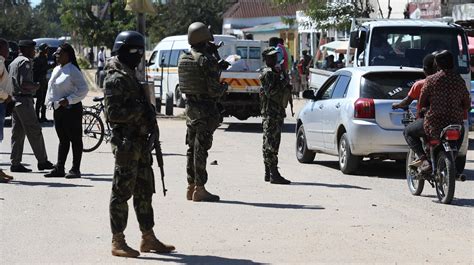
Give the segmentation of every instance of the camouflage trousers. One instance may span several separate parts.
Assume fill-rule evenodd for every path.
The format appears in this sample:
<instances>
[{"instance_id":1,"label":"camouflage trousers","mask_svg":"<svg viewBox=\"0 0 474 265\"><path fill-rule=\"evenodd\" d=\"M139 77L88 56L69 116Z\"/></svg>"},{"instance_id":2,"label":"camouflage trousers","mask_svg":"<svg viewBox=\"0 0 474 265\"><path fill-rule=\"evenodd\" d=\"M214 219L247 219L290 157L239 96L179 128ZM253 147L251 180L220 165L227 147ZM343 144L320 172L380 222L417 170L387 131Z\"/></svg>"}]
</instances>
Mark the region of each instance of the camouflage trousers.
<instances>
[{"instance_id":1,"label":"camouflage trousers","mask_svg":"<svg viewBox=\"0 0 474 265\"><path fill-rule=\"evenodd\" d=\"M263 147L262 147L264 163L266 167L272 168L276 168L278 164L278 155L281 138L281 135L284 119L283 117L274 117L264 116L262 120L263 134Z\"/></svg>"},{"instance_id":2,"label":"camouflage trousers","mask_svg":"<svg viewBox=\"0 0 474 265\"><path fill-rule=\"evenodd\" d=\"M208 175L206 170L206 166L208 154L208 150L212 147L213 135L219 124L220 120L220 116L216 109L211 111L205 109L199 110L192 106L187 106L187 113L188 117L187 122L186 144L188 145L187 156L187 180L189 184L195 184L199 186L205 185L207 183ZM198 113L202 114L207 112L214 115L207 115L203 117L194 114Z\"/></svg>"},{"instance_id":3,"label":"camouflage trousers","mask_svg":"<svg viewBox=\"0 0 474 265\"><path fill-rule=\"evenodd\" d=\"M146 231L152 229L154 225L154 217L152 205L152 196L155 190L154 176L152 166L153 162L151 152L148 150L147 139L142 137L137 139L112 139L112 150L115 157L115 162L113 182L110 203L110 220L112 233L115 234L124 231L127 225L128 215L128 205L127 201L133 196L133 203L135 211L141 231Z\"/></svg>"}]
</instances>

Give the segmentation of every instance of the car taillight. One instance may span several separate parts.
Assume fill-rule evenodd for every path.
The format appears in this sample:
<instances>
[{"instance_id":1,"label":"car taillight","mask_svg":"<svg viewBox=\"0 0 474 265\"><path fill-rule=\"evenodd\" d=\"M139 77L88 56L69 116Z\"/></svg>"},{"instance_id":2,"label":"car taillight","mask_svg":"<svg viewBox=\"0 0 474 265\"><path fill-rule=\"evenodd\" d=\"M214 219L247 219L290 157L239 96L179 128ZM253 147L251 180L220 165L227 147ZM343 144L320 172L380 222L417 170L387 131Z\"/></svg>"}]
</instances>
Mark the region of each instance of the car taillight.
<instances>
[{"instance_id":1,"label":"car taillight","mask_svg":"<svg viewBox=\"0 0 474 265\"><path fill-rule=\"evenodd\" d=\"M374 101L373 99L365 98L360 98L355 101L354 106L354 116L355 118L374 119L375 117L375 106Z\"/></svg>"},{"instance_id":2,"label":"car taillight","mask_svg":"<svg viewBox=\"0 0 474 265\"><path fill-rule=\"evenodd\" d=\"M445 139L448 140L458 140L460 137L460 131L458 130L446 130L445 135Z\"/></svg>"}]
</instances>

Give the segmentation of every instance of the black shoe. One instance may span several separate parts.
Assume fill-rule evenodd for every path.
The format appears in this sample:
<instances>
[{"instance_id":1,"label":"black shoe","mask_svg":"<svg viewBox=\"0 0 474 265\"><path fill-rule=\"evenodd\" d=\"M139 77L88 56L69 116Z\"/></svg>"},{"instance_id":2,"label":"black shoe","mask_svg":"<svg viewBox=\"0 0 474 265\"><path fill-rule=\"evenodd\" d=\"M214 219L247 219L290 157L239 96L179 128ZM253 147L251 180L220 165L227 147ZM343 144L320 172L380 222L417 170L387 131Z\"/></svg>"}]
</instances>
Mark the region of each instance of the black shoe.
<instances>
[{"instance_id":1,"label":"black shoe","mask_svg":"<svg viewBox=\"0 0 474 265\"><path fill-rule=\"evenodd\" d=\"M279 184L286 185L291 184L291 181L288 180L280 176L276 177L271 177L270 182L272 184Z\"/></svg>"},{"instance_id":2,"label":"black shoe","mask_svg":"<svg viewBox=\"0 0 474 265\"><path fill-rule=\"evenodd\" d=\"M288 180L281 176L281 175L278 170L279 169L272 169L270 175L270 183L273 184L278 184L287 185L291 183L292 182Z\"/></svg>"},{"instance_id":3,"label":"black shoe","mask_svg":"<svg viewBox=\"0 0 474 265\"><path fill-rule=\"evenodd\" d=\"M65 177L65 173L63 168L59 168L55 167L52 171L46 174L44 174L44 177L48 178L52 178L57 177L55 178Z\"/></svg>"},{"instance_id":4,"label":"black shoe","mask_svg":"<svg viewBox=\"0 0 474 265\"><path fill-rule=\"evenodd\" d=\"M71 169L65 176L65 178L69 179L80 178L81 178L81 172L79 170Z\"/></svg>"},{"instance_id":5,"label":"black shoe","mask_svg":"<svg viewBox=\"0 0 474 265\"><path fill-rule=\"evenodd\" d=\"M20 164L21 165L13 165L10 167L10 171L13 172L17 172L24 173L31 172L32 170L27 168Z\"/></svg>"},{"instance_id":6,"label":"black shoe","mask_svg":"<svg viewBox=\"0 0 474 265\"><path fill-rule=\"evenodd\" d=\"M38 170L42 171L43 170L48 170L53 169L56 167L49 161L45 161L47 162L39 163L38 162L37 168L38 166Z\"/></svg>"}]
</instances>

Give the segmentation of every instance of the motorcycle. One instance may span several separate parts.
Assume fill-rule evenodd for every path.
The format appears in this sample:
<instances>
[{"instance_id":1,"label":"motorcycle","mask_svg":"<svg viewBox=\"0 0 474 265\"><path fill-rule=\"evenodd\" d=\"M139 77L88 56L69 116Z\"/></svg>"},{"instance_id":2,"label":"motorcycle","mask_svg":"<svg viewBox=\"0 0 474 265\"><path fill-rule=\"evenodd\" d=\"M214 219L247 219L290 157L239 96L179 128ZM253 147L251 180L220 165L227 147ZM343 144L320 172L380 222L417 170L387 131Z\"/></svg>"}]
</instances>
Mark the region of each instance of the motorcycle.
<instances>
[{"instance_id":1,"label":"motorcycle","mask_svg":"<svg viewBox=\"0 0 474 265\"><path fill-rule=\"evenodd\" d=\"M411 148L407 155L406 164L406 176L409 189L412 195L419 196L422 192L426 180L436 191L437 197L440 202L444 204L450 204L454 196L456 180L462 181L466 181L466 176L462 174L458 174L456 168L456 163L455 163L463 133L463 129L462 125L453 124L445 127L441 133L439 139L430 139L427 137L422 138L423 148L425 151L427 158L431 165L431 171L423 171L418 167L409 165L419 157L414 152ZM403 116L402 123L406 126L416 120L415 116L409 108L404 108L405 111Z\"/></svg>"}]
</instances>

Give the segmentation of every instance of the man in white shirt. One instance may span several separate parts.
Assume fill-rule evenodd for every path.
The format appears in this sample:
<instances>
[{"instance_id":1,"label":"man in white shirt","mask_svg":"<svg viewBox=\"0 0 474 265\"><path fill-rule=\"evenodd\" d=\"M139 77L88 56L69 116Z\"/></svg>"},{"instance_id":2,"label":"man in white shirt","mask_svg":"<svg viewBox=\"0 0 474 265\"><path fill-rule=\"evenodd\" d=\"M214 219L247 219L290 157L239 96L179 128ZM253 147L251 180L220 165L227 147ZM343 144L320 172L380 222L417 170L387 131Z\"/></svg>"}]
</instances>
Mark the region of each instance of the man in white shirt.
<instances>
[{"instance_id":1,"label":"man in white shirt","mask_svg":"<svg viewBox=\"0 0 474 265\"><path fill-rule=\"evenodd\" d=\"M6 106L12 99L12 82L4 63L9 53L9 47L8 42L4 39L0 39L0 142L4 141L3 140L4 119L5 119ZM5 183L10 181L13 177L4 173L2 169L0 169L0 183Z\"/></svg>"},{"instance_id":2,"label":"man in white shirt","mask_svg":"<svg viewBox=\"0 0 474 265\"><path fill-rule=\"evenodd\" d=\"M104 47L101 47L99 52L98 55L98 72L99 72L104 69L105 63L105 54Z\"/></svg>"}]
</instances>

